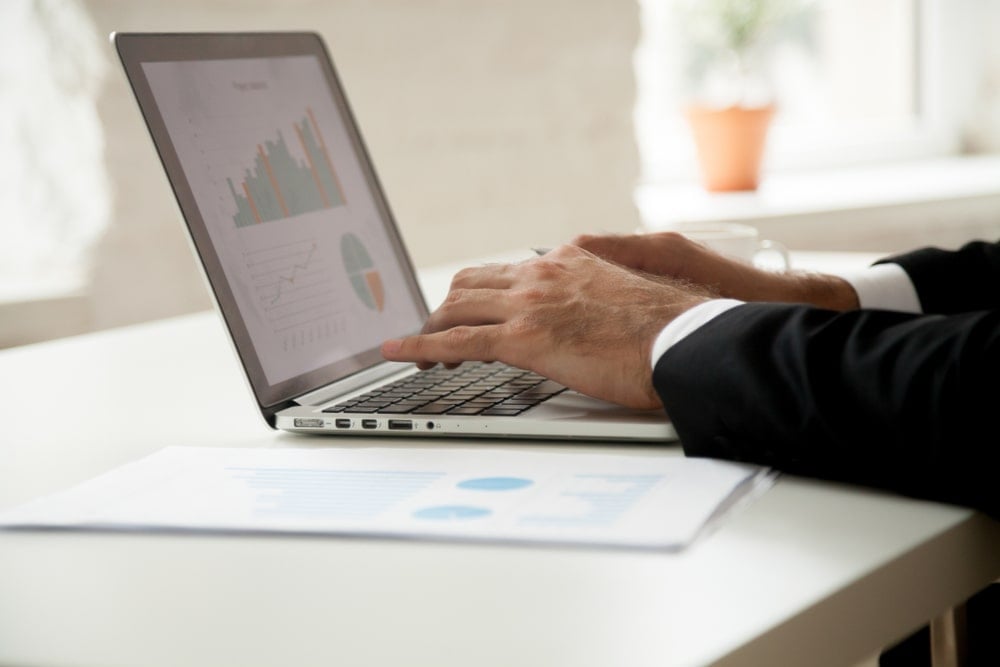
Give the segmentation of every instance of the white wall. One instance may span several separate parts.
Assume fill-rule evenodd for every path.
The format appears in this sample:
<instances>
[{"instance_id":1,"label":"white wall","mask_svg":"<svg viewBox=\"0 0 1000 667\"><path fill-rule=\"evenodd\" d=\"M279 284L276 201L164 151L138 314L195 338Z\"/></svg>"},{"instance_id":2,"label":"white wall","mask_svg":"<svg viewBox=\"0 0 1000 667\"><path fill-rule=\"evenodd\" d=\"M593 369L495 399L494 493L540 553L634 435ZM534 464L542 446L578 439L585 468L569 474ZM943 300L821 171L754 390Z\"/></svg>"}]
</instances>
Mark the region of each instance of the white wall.
<instances>
[{"instance_id":1,"label":"white wall","mask_svg":"<svg viewBox=\"0 0 1000 667\"><path fill-rule=\"evenodd\" d=\"M535 245L554 245L584 231L630 232L641 224L632 196L640 172L632 119L635 90L632 60L639 33L639 2L622 0L76 0L90 14L111 67L97 102L106 140L106 162L114 192L112 220L96 251L88 287L81 293L0 305L0 347L209 308L209 301L160 166L106 37L112 31L315 29L327 39L402 230L419 267ZM969 149L1000 152L998 41L977 35L970 37L983 42L982 76L976 76L977 102L971 106L964 135ZM769 234L800 248L868 247L853 233L833 238L829 219L809 223L778 219L761 223ZM927 222L914 228L900 217L887 222L875 211L860 225L875 234L869 245L891 249L916 240L934 242L942 235ZM1000 16L1000 0L961 0L990 19L980 22L985 34Z\"/></svg>"},{"instance_id":2,"label":"white wall","mask_svg":"<svg viewBox=\"0 0 1000 667\"><path fill-rule=\"evenodd\" d=\"M154 0L83 0L101 32L126 31L313 29L327 40L402 231L418 267L522 247L557 244L584 230L632 231L640 224L631 196L639 169L631 120L634 91L631 56L638 34L637 4L618 0L378 0L250 0ZM164 177L121 72L114 68L98 105L107 133L107 160L115 192L114 216L110 230L100 244L93 272L93 327L98 328L181 313L209 305Z\"/></svg>"}]
</instances>

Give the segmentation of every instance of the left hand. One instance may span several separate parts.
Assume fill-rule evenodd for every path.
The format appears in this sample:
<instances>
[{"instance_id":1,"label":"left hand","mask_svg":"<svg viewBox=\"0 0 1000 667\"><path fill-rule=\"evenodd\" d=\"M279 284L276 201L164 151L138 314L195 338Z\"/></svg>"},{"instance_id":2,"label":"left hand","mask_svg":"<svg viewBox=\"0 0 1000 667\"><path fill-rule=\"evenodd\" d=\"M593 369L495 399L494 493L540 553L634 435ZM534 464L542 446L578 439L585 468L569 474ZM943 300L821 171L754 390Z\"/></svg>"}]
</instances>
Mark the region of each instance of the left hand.
<instances>
[{"instance_id":1,"label":"left hand","mask_svg":"<svg viewBox=\"0 0 1000 667\"><path fill-rule=\"evenodd\" d=\"M648 277L603 260L577 246L565 245L539 257L517 264L502 264L466 269L456 274L445 302L429 317L420 335L384 342L381 353L388 360L417 362L424 369L439 363L452 365L467 361L497 361L536 372L590 396L637 408L654 408L662 406L652 384L651 348L655 338L664 326L685 310L707 299L707 295L664 278Z\"/></svg>"},{"instance_id":2,"label":"left hand","mask_svg":"<svg viewBox=\"0 0 1000 667\"><path fill-rule=\"evenodd\" d=\"M581 235L572 240L574 244L608 261L648 274L682 280L709 288L720 296L749 301L764 301L798 303L808 303L819 307L840 310L857 309L859 305L858 297L852 286L844 279L834 275L788 270L779 272L765 270L743 262L726 257L676 232L663 232L627 235Z\"/></svg>"}]
</instances>

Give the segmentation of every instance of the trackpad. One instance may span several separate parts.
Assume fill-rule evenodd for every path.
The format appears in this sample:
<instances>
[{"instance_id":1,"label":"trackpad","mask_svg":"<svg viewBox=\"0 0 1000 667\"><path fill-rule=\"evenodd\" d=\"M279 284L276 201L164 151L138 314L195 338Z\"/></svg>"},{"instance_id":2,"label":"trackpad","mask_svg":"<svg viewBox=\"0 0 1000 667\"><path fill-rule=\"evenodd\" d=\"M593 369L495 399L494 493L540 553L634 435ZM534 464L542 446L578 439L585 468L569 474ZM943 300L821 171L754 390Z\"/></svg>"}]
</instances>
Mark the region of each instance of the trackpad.
<instances>
[{"instance_id":1,"label":"trackpad","mask_svg":"<svg viewBox=\"0 0 1000 667\"><path fill-rule=\"evenodd\" d=\"M593 398L571 390L567 390L548 400L524 414L529 415L534 418L557 419L590 417L598 417L604 420L613 420L620 419L625 421L646 420L660 423L668 421L664 412L658 409L650 410L641 410L624 407L605 401Z\"/></svg>"}]
</instances>

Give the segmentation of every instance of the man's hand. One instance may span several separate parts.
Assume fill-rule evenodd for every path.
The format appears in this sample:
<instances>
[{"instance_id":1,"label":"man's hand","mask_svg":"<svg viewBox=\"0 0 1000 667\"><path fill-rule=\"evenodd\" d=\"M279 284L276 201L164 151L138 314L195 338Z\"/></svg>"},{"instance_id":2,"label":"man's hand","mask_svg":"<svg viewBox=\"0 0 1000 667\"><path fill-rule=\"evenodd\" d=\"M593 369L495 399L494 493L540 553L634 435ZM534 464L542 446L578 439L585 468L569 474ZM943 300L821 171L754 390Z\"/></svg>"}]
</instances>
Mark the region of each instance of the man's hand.
<instances>
[{"instance_id":1,"label":"man's hand","mask_svg":"<svg viewBox=\"0 0 1000 667\"><path fill-rule=\"evenodd\" d=\"M609 261L646 273L673 278L703 286L716 292L721 296L743 300L806 303L825 308L847 310L859 307L857 296L848 282L836 276L791 271L777 272L764 270L723 256L675 232L661 232L641 235L584 235L574 239L573 244Z\"/></svg>"},{"instance_id":2,"label":"man's hand","mask_svg":"<svg viewBox=\"0 0 1000 667\"><path fill-rule=\"evenodd\" d=\"M651 348L657 333L680 313L707 299L707 295L672 281L646 277L606 261L578 247L567 245L520 264L487 266L462 270L455 276L444 304L430 316L421 335L383 343L382 356L391 360L416 362L425 369L439 363L452 365L467 361L497 361L534 371L583 393L634 408L655 408L661 405L651 381Z\"/></svg>"}]
</instances>

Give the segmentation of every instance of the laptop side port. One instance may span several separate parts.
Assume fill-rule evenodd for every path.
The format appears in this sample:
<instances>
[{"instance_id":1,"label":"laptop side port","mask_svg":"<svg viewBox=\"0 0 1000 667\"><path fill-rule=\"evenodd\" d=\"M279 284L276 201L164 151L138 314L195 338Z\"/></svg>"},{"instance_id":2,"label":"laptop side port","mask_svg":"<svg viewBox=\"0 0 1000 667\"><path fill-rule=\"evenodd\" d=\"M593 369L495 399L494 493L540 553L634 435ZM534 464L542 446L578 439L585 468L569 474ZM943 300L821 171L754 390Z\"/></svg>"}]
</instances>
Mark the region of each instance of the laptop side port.
<instances>
[{"instance_id":1,"label":"laptop side port","mask_svg":"<svg viewBox=\"0 0 1000 667\"><path fill-rule=\"evenodd\" d=\"M340 429L346 429L351 427L351 420L347 418L336 418L335 423L336 427Z\"/></svg>"},{"instance_id":2,"label":"laptop side port","mask_svg":"<svg viewBox=\"0 0 1000 667\"><path fill-rule=\"evenodd\" d=\"M378 420L374 419L362 419L362 427L365 429L376 429L378 426Z\"/></svg>"},{"instance_id":3,"label":"laptop side port","mask_svg":"<svg viewBox=\"0 0 1000 667\"><path fill-rule=\"evenodd\" d=\"M413 430L414 426L412 420L400 419L389 419L388 422L388 428L391 430Z\"/></svg>"}]
</instances>

